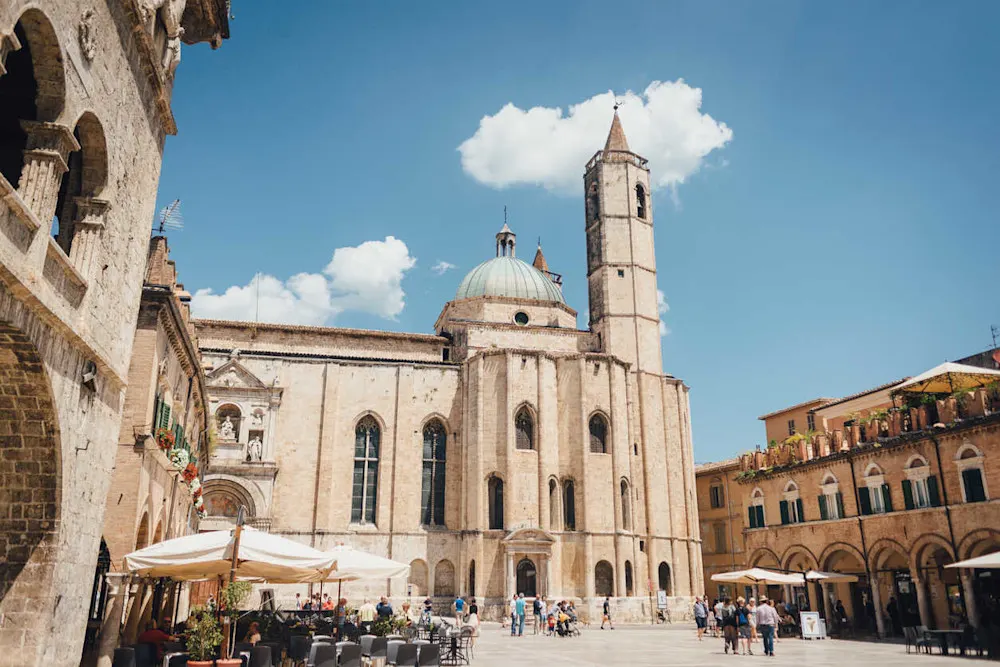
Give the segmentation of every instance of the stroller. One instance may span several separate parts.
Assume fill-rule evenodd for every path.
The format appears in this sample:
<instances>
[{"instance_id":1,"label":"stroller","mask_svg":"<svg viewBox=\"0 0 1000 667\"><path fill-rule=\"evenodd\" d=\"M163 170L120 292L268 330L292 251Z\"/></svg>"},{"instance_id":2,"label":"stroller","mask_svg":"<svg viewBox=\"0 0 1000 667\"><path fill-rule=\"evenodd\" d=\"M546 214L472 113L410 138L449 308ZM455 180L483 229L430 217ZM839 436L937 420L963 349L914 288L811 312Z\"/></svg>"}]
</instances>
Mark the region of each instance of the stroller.
<instances>
[{"instance_id":1,"label":"stroller","mask_svg":"<svg viewBox=\"0 0 1000 667\"><path fill-rule=\"evenodd\" d=\"M555 628L556 634L561 637L567 637L580 636L579 622L577 617L574 615L570 615L562 614L559 621L556 623ZM562 620L564 616L566 620Z\"/></svg>"}]
</instances>

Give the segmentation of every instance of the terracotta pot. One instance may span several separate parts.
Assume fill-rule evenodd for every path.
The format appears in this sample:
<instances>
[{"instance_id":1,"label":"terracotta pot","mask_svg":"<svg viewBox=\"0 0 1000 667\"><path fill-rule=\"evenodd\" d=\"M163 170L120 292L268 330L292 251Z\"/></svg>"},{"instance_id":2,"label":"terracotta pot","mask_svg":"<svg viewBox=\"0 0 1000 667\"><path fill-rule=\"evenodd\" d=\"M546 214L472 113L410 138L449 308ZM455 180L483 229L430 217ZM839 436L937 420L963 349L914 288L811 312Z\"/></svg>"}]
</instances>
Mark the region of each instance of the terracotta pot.
<instances>
[{"instance_id":1,"label":"terracotta pot","mask_svg":"<svg viewBox=\"0 0 1000 667\"><path fill-rule=\"evenodd\" d=\"M242 663L241 659L237 658L230 659L220 659L216 661L217 667L241 667ZM188 665L192 664L189 660Z\"/></svg>"},{"instance_id":2,"label":"terracotta pot","mask_svg":"<svg viewBox=\"0 0 1000 667\"><path fill-rule=\"evenodd\" d=\"M206 661L198 661L188 660L186 664L190 667L213 667L213 661L210 660Z\"/></svg>"}]
</instances>

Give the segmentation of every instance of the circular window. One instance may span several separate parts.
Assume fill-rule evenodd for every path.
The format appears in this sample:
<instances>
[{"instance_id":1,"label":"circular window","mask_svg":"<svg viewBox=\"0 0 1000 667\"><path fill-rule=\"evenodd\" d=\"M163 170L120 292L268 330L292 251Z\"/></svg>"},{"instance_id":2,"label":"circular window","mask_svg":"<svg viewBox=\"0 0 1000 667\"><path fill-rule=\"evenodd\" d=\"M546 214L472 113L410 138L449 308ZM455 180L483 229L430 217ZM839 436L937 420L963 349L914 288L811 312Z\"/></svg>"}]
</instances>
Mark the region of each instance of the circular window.
<instances>
[{"instance_id":1,"label":"circular window","mask_svg":"<svg viewBox=\"0 0 1000 667\"><path fill-rule=\"evenodd\" d=\"M529 321L529 318L526 312L520 311L515 314L514 319L515 323L522 326L527 325Z\"/></svg>"}]
</instances>

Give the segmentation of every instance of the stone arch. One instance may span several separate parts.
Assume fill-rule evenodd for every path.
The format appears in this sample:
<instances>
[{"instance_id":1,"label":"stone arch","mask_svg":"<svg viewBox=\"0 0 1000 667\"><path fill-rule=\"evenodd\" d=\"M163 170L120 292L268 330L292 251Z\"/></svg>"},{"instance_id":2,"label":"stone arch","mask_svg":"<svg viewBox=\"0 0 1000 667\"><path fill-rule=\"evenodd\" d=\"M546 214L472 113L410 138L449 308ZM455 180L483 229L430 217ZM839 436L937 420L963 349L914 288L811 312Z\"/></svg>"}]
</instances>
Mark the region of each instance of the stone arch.
<instances>
[{"instance_id":1,"label":"stone arch","mask_svg":"<svg viewBox=\"0 0 1000 667\"><path fill-rule=\"evenodd\" d=\"M140 520L135 539L135 551L144 548L149 545L149 519L148 512L144 511Z\"/></svg>"},{"instance_id":2,"label":"stone arch","mask_svg":"<svg viewBox=\"0 0 1000 667\"><path fill-rule=\"evenodd\" d=\"M610 422L609 418L601 411L599 410L592 413L588 419L589 439L589 451L592 453L609 453L608 441L611 430L609 426Z\"/></svg>"},{"instance_id":3,"label":"stone arch","mask_svg":"<svg viewBox=\"0 0 1000 667\"><path fill-rule=\"evenodd\" d=\"M760 547L754 551L748 559L749 567L765 567L780 568L781 560L775 552L769 548L765 547ZM773 565L765 565L768 561L773 561Z\"/></svg>"},{"instance_id":4,"label":"stone arch","mask_svg":"<svg viewBox=\"0 0 1000 667\"><path fill-rule=\"evenodd\" d=\"M958 449L954 458L956 461L968 458L982 457L983 455L982 450L972 443L967 441L966 440Z\"/></svg>"},{"instance_id":5,"label":"stone arch","mask_svg":"<svg viewBox=\"0 0 1000 667\"><path fill-rule=\"evenodd\" d=\"M504 509L505 502L504 497L504 482L501 476L496 473L492 473L487 478L487 495L488 525L489 529L496 530L503 529L505 524Z\"/></svg>"},{"instance_id":6,"label":"stone arch","mask_svg":"<svg viewBox=\"0 0 1000 667\"><path fill-rule=\"evenodd\" d=\"M659 590L664 590L668 596L672 596L672 575L670 566L666 561L661 561L658 567L658 582Z\"/></svg>"},{"instance_id":7,"label":"stone arch","mask_svg":"<svg viewBox=\"0 0 1000 667\"><path fill-rule=\"evenodd\" d=\"M601 560L596 563L594 570L595 584L595 594L599 597L614 596L614 573L612 565L607 560Z\"/></svg>"},{"instance_id":8,"label":"stone arch","mask_svg":"<svg viewBox=\"0 0 1000 667\"><path fill-rule=\"evenodd\" d=\"M903 467L906 469L929 466L927 458L919 453L913 453L907 460Z\"/></svg>"},{"instance_id":9,"label":"stone arch","mask_svg":"<svg viewBox=\"0 0 1000 667\"><path fill-rule=\"evenodd\" d=\"M410 570L408 580L408 584L412 595L419 597L427 595L430 592L427 586L428 576L428 567L425 561L421 559L415 559L410 562Z\"/></svg>"},{"instance_id":10,"label":"stone arch","mask_svg":"<svg viewBox=\"0 0 1000 667\"><path fill-rule=\"evenodd\" d=\"M446 434L451 434L451 428L448 420L445 416L438 412L431 412L424 417L419 426L417 433L422 435L427 426L435 421L439 421Z\"/></svg>"},{"instance_id":11,"label":"stone arch","mask_svg":"<svg viewBox=\"0 0 1000 667\"><path fill-rule=\"evenodd\" d=\"M783 489L784 493L794 492L799 490L797 483L793 480L790 479L786 484Z\"/></svg>"},{"instance_id":12,"label":"stone arch","mask_svg":"<svg viewBox=\"0 0 1000 667\"><path fill-rule=\"evenodd\" d=\"M627 479L623 477L620 481L620 499L622 518L622 530L631 531L631 487Z\"/></svg>"},{"instance_id":13,"label":"stone arch","mask_svg":"<svg viewBox=\"0 0 1000 667\"><path fill-rule=\"evenodd\" d=\"M802 571L804 568L795 567L798 563L795 562L796 557L803 557L806 561L806 570L810 569L819 570L819 561L811 551L803 545L793 545L785 550L780 561L782 569L789 571Z\"/></svg>"},{"instance_id":14,"label":"stone arch","mask_svg":"<svg viewBox=\"0 0 1000 667\"><path fill-rule=\"evenodd\" d=\"M881 538L872 544L869 548L869 564L873 572L883 570L882 566L892 553L901 555L909 568L909 550L903 545L897 541L891 538Z\"/></svg>"},{"instance_id":15,"label":"stone arch","mask_svg":"<svg viewBox=\"0 0 1000 667\"><path fill-rule=\"evenodd\" d=\"M108 152L104 129L98 117L92 111L86 111L81 114L75 126L75 135L81 148L83 171L81 181L81 195L87 197L95 197L100 195L107 183L108 173Z\"/></svg>"},{"instance_id":16,"label":"stone arch","mask_svg":"<svg viewBox=\"0 0 1000 667\"><path fill-rule=\"evenodd\" d=\"M982 555L991 552L983 550L983 547L992 543L1000 550L1000 530L989 528L980 528L972 531L963 537L959 543L958 548L958 552L962 560Z\"/></svg>"},{"instance_id":17,"label":"stone arch","mask_svg":"<svg viewBox=\"0 0 1000 667\"><path fill-rule=\"evenodd\" d=\"M436 564L434 571L434 596L450 597L455 595L455 568L451 561L447 559L443 559Z\"/></svg>"},{"instance_id":18,"label":"stone arch","mask_svg":"<svg viewBox=\"0 0 1000 667\"><path fill-rule=\"evenodd\" d=\"M840 571L835 569L838 555L842 553L854 557L863 569L865 561L861 552L858 548L848 543L840 542L835 542L828 545L824 550L818 560L823 571Z\"/></svg>"},{"instance_id":19,"label":"stone arch","mask_svg":"<svg viewBox=\"0 0 1000 667\"><path fill-rule=\"evenodd\" d=\"M514 413L515 448L522 450L537 450L537 414L531 403L525 402L518 406Z\"/></svg>"},{"instance_id":20,"label":"stone arch","mask_svg":"<svg viewBox=\"0 0 1000 667\"><path fill-rule=\"evenodd\" d=\"M216 423L216 431L221 439L229 441L238 440L241 436L241 431L243 416L243 409L239 404L232 402L227 402L219 405L215 411L214 415ZM228 423L232 425L232 432L230 436L226 423L228 418ZM165 397L164 401L169 401L169 397Z\"/></svg>"},{"instance_id":21,"label":"stone arch","mask_svg":"<svg viewBox=\"0 0 1000 667\"><path fill-rule=\"evenodd\" d=\"M624 564L626 596L631 597L634 595L633 569L630 561L626 560Z\"/></svg>"},{"instance_id":22,"label":"stone arch","mask_svg":"<svg viewBox=\"0 0 1000 667\"><path fill-rule=\"evenodd\" d=\"M212 476L206 478L202 486L202 493L204 500L204 505L208 516L235 519L241 505L246 507L246 516L250 518L257 517L258 505L254 497L242 480Z\"/></svg>"},{"instance_id":23,"label":"stone arch","mask_svg":"<svg viewBox=\"0 0 1000 667\"><path fill-rule=\"evenodd\" d=\"M821 485L824 486L830 484L836 484L840 482L837 477L832 471L828 470L823 473Z\"/></svg>"},{"instance_id":24,"label":"stone arch","mask_svg":"<svg viewBox=\"0 0 1000 667\"><path fill-rule=\"evenodd\" d=\"M561 496L562 494L561 485L555 476L550 476L548 482L549 512L549 530L556 530L561 526L562 510Z\"/></svg>"},{"instance_id":25,"label":"stone arch","mask_svg":"<svg viewBox=\"0 0 1000 667\"><path fill-rule=\"evenodd\" d=\"M536 565L532 559L528 557L523 557L517 564L515 570L516 592L527 597L537 597L537 569Z\"/></svg>"},{"instance_id":26,"label":"stone arch","mask_svg":"<svg viewBox=\"0 0 1000 667\"><path fill-rule=\"evenodd\" d=\"M205 477L202 483L203 496L206 496L205 503L207 510L209 502L207 495L213 492L219 492L229 495L233 501L246 506L248 517L266 517L269 513L264 494L256 482L232 475L216 473Z\"/></svg>"},{"instance_id":27,"label":"stone arch","mask_svg":"<svg viewBox=\"0 0 1000 667\"><path fill-rule=\"evenodd\" d=\"M913 545L910 550L911 568L915 572L920 570L924 561L925 561L936 552L943 551L950 560L954 563L955 555L951 546L945 538L935 533L925 533L914 540Z\"/></svg>"},{"instance_id":28,"label":"stone arch","mask_svg":"<svg viewBox=\"0 0 1000 667\"><path fill-rule=\"evenodd\" d=\"M40 9L32 8L25 11L17 21L14 31L21 43L21 49L9 55L8 60L17 53L26 51L31 64L37 87L35 102L37 117L29 119L50 122L56 121L64 110L66 96L65 73L62 53L57 34L50 20Z\"/></svg>"},{"instance_id":29,"label":"stone arch","mask_svg":"<svg viewBox=\"0 0 1000 667\"><path fill-rule=\"evenodd\" d=\"M157 523L150 542L151 545L157 544L164 540L163 525L162 517Z\"/></svg>"},{"instance_id":30,"label":"stone arch","mask_svg":"<svg viewBox=\"0 0 1000 667\"><path fill-rule=\"evenodd\" d=\"M107 181L107 148L103 129L95 114L87 110L79 118L74 129L74 137L80 148L68 154L67 169L62 175L55 208L55 218L59 224L53 230L56 240L67 255L71 254L73 242L77 233L77 221L86 216L88 201L97 196L103 189Z\"/></svg>"},{"instance_id":31,"label":"stone arch","mask_svg":"<svg viewBox=\"0 0 1000 667\"><path fill-rule=\"evenodd\" d=\"M864 477L871 477L880 475L884 474L882 469L876 462L872 462L865 468Z\"/></svg>"},{"instance_id":32,"label":"stone arch","mask_svg":"<svg viewBox=\"0 0 1000 667\"><path fill-rule=\"evenodd\" d=\"M0 384L6 392L0 398L0 424L8 435L0 436L0 471L4 480L0 503L0 614L6 618L4 633L11 633L0 642L4 646L20 645L21 639L43 637L48 630L46 615L37 613L38 600L56 597L51 590L60 523L61 483L61 449L59 423L48 375L34 344L20 329L0 320ZM30 663L27 648L21 656Z\"/></svg>"}]
</instances>

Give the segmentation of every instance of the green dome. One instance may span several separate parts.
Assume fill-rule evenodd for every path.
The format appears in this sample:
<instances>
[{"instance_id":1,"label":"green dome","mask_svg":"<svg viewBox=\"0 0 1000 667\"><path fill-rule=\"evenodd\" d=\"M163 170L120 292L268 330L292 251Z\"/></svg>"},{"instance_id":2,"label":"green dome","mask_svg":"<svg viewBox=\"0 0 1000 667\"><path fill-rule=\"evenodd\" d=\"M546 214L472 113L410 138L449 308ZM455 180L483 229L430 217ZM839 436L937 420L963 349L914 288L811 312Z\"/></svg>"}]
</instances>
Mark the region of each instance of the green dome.
<instances>
[{"instance_id":1,"label":"green dome","mask_svg":"<svg viewBox=\"0 0 1000 667\"><path fill-rule=\"evenodd\" d=\"M492 296L525 299L552 302L565 303L561 290L543 273L525 262L510 256L499 256L484 262L473 269L465 276L457 291L456 299L472 298L482 296Z\"/></svg>"}]
</instances>

